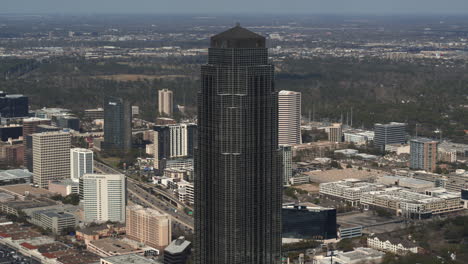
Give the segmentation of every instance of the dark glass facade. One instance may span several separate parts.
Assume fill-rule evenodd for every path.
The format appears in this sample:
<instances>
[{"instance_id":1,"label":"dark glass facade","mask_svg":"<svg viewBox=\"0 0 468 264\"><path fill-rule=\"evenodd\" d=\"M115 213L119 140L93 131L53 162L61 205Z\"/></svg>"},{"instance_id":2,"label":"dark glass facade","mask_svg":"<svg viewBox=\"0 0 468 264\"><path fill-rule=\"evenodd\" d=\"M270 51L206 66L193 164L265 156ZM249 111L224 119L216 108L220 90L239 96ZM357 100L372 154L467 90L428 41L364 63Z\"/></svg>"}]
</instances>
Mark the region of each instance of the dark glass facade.
<instances>
[{"instance_id":1,"label":"dark glass facade","mask_svg":"<svg viewBox=\"0 0 468 264\"><path fill-rule=\"evenodd\" d=\"M336 209L320 208L312 208L305 206L284 206L282 210L283 232L283 238L310 239L332 239L337 237L337 232Z\"/></svg>"},{"instance_id":2,"label":"dark glass facade","mask_svg":"<svg viewBox=\"0 0 468 264\"><path fill-rule=\"evenodd\" d=\"M14 117L27 117L29 113L28 98L28 97L21 95L8 95L2 92L0 92L0 116L3 117L7 118Z\"/></svg>"},{"instance_id":3,"label":"dark glass facade","mask_svg":"<svg viewBox=\"0 0 468 264\"><path fill-rule=\"evenodd\" d=\"M275 264L281 262L281 211L282 189L282 169L278 146L278 96L274 84L274 66L268 63L268 51L265 45L265 38L241 27L237 26L212 38L208 56L208 64L201 67L201 89L198 94L198 133L195 154L195 264Z\"/></svg>"},{"instance_id":4,"label":"dark glass facade","mask_svg":"<svg viewBox=\"0 0 468 264\"><path fill-rule=\"evenodd\" d=\"M10 138L14 139L18 139L19 137L23 135L23 127L21 126L4 126L0 127L0 136L2 141L6 141Z\"/></svg>"},{"instance_id":5,"label":"dark glass facade","mask_svg":"<svg viewBox=\"0 0 468 264\"><path fill-rule=\"evenodd\" d=\"M104 139L103 146L105 150L123 150L127 151L131 149L131 121L131 108L130 103L125 100L121 98L112 97L108 97L104 104Z\"/></svg>"}]
</instances>

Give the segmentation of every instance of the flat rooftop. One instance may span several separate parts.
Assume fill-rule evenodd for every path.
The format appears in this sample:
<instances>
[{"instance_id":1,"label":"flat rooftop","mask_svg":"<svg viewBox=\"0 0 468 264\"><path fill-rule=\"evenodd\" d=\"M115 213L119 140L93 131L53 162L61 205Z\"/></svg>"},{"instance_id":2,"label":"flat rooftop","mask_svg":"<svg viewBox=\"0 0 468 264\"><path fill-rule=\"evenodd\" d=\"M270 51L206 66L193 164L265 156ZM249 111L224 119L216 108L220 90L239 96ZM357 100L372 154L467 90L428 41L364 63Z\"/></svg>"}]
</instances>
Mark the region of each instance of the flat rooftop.
<instances>
[{"instance_id":1,"label":"flat rooftop","mask_svg":"<svg viewBox=\"0 0 468 264\"><path fill-rule=\"evenodd\" d=\"M21 179L28 179L32 177L33 175L32 173L27 170L19 169L11 169L13 170L8 170L0 171L0 181L9 181Z\"/></svg>"},{"instance_id":2,"label":"flat rooftop","mask_svg":"<svg viewBox=\"0 0 468 264\"><path fill-rule=\"evenodd\" d=\"M145 264L152 263L157 264L161 263L161 262L148 259L140 255L134 254L127 254L129 255L125 255L115 256L103 258L103 260L107 261L113 264L130 264L128 263L135 264Z\"/></svg>"},{"instance_id":3,"label":"flat rooftop","mask_svg":"<svg viewBox=\"0 0 468 264\"><path fill-rule=\"evenodd\" d=\"M54 194L46 189L34 187L29 184L15 184L17 185L0 186L0 191L3 191L11 194L15 194L20 196L24 196L27 192L28 193L33 196L46 196Z\"/></svg>"},{"instance_id":4,"label":"flat rooftop","mask_svg":"<svg viewBox=\"0 0 468 264\"><path fill-rule=\"evenodd\" d=\"M106 252L111 252L114 254L128 254L139 250L139 248L136 248L120 239L112 238L106 238L98 240L92 241L91 240L90 244Z\"/></svg>"}]
</instances>

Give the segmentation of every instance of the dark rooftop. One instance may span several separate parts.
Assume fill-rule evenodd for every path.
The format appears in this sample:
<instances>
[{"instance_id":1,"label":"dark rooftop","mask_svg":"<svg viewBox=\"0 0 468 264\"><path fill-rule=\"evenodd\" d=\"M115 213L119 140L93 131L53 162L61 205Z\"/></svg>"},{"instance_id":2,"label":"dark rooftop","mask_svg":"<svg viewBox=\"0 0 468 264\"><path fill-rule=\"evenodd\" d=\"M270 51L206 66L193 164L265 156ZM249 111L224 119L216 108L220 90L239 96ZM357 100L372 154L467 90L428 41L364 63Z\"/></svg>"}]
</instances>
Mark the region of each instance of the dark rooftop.
<instances>
[{"instance_id":1,"label":"dark rooftop","mask_svg":"<svg viewBox=\"0 0 468 264\"><path fill-rule=\"evenodd\" d=\"M265 48L265 37L262 36L242 27L238 23L236 26L228 30L211 37L211 47L214 48Z\"/></svg>"}]
</instances>

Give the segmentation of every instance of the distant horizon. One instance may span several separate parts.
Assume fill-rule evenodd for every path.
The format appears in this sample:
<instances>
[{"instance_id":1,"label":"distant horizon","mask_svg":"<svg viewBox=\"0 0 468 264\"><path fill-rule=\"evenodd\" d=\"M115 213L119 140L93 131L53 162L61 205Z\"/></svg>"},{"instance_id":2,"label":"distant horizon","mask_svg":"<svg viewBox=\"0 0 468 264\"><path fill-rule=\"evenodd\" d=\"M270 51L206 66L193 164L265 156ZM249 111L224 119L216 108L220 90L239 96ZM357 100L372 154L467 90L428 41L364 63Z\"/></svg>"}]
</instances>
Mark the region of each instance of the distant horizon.
<instances>
[{"instance_id":1,"label":"distant horizon","mask_svg":"<svg viewBox=\"0 0 468 264\"><path fill-rule=\"evenodd\" d=\"M447 0L443 1L437 0L348 0L239 0L233 1L211 0L173 0L169 1L157 0L82 0L78 1L56 0L18 0L2 3L2 13L11 14L96 14L222 14L340 14L369 14L378 15L407 14L448 15L452 14L463 15L468 14L468 0Z\"/></svg>"}]
</instances>

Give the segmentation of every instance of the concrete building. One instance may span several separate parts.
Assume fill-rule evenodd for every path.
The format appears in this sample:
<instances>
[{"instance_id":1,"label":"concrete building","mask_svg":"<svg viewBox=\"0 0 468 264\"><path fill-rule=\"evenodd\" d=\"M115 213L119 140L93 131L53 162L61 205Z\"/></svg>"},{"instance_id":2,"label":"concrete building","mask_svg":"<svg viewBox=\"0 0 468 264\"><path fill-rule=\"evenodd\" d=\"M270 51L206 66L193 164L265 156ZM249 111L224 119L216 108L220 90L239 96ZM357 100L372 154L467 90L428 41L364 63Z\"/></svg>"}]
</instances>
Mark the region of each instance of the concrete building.
<instances>
[{"instance_id":1,"label":"concrete building","mask_svg":"<svg viewBox=\"0 0 468 264\"><path fill-rule=\"evenodd\" d=\"M380 234L378 235L374 235L367 238L367 247L375 249L381 251L387 252L398 255L405 255L409 253L418 254L418 247L415 243L408 239L397 238L384 234Z\"/></svg>"},{"instance_id":2,"label":"concrete building","mask_svg":"<svg viewBox=\"0 0 468 264\"><path fill-rule=\"evenodd\" d=\"M425 219L430 218L434 215L448 213L463 210L463 206L461 203L460 193L447 192L444 188L434 188L426 190L424 194L415 192L397 187L391 187L383 190L366 192L361 195L360 203L362 204L364 208L378 207L386 209L400 216L413 219Z\"/></svg>"},{"instance_id":3,"label":"concrete building","mask_svg":"<svg viewBox=\"0 0 468 264\"><path fill-rule=\"evenodd\" d=\"M404 154L409 154L410 152L410 145L408 144L388 144L386 145L385 146L385 151L390 152L396 153L397 155Z\"/></svg>"},{"instance_id":4,"label":"concrete building","mask_svg":"<svg viewBox=\"0 0 468 264\"><path fill-rule=\"evenodd\" d=\"M88 109L84 110L84 118L90 120L100 119L104 119L104 109L102 108L98 108L96 109Z\"/></svg>"},{"instance_id":5,"label":"concrete building","mask_svg":"<svg viewBox=\"0 0 468 264\"><path fill-rule=\"evenodd\" d=\"M34 117L32 118L23 119L23 140L25 148L24 149L24 164L29 171L33 172L34 168L33 167L33 163L32 142L32 134L41 132L42 131L38 131L38 126L43 125L51 125L51 119L39 118Z\"/></svg>"},{"instance_id":6,"label":"concrete building","mask_svg":"<svg viewBox=\"0 0 468 264\"><path fill-rule=\"evenodd\" d=\"M349 130L343 131L344 139L345 142L353 143L356 145L364 145L374 140L374 131L370 131L355 129L351 129L353 130Z\"/></svg>"},{"instance_id":7,"label":"concrete building","mask_svg":"<svg viewBox=\"0 0 468 264\"><path fill-rule=\"evenodd\" d=\"M342 181L324 183L320 183L319 187L320 189L320 195L328 196L336 199L343 200L348 203L354 206L359 204L362 195L367 192L381 190L385 188L385 185L381 184L376 184L353 179L340 180Z\"/></svg>"},{"instance_id":8,"label":"concrete building","mask_svg":"<svg viewBox=\"0 0 468 264\"><path fill-rule=\"evenodd\" d=\"M182 237L179 237L179 238L173 241L165 248L164 253L164 264L185 264L187 261L190 254L191 248L191 242L184 239L186 238Z\"/></svg>"},{"instance_id":9,"label":"concrete building","mask_svg":"<svg viewBox=\"0 0 468 264\"><path fill-rule=\"evenodd\" d=\"M290 181L292 177L292 147L289 145L280 145L280 151L282 156L283 172L283 185L289 185Z\"/></svg>"},{"instance_id":10,"label":"concrete building","mask_svg":"<svg viewBox=\"0 0 468 264\"><path fill-rule=\"evenodd\" d=\"M44 188L48 187L49 181L70 178L70 157L71 137L70 133L64 132L48 132L44 133L37 133L32 135L33 147L33 180L35 184L39 185L39 187Z\"/></svg>"},{"instance_id":11,"label":"concrete building","mask_svg":"<svg viewBox=\"0 0 468 264\"><path fill-rule=\"evenodd\" d=\"M171 216L168 215L149 208L144 208L139 205L134 205L132 206L127 206L126 213L126 233L128 238L145 244L152 247L161 249L167 246L171 241Z\"/></svg>"},{"instance_id":12,"label":"concrete building","mask_svg":"<svg viewBox=\"0 0 468 264\"><path fill-rule=\"evenodd\" d=\"M50 181L48 186L48 190L51 192L59 194L63 196L64 197L73 193L78 195L79 191L79 183L70 179L63 179L65 180L55 181Z\"/></svg>"},{"instance_id":13,"label":"concrete building","mask_svg":"<svg viewBox=\"0 0 468 264\"><path fill-rule=\"evenodd\" d=\"M106 257L117 256L132 254L141 254L145 252L145 249L140 247L139 243L128 239L120 239L111 237L101 239L89 241L86 245L87 246L87 250L102 257Z\"/></svg>"},{"instance_id":14,"label":"concrete building","mask_svg":"<svg viewBox=\"0 0 468 264\"><path fill-rule=\"evenodd\" d=\"M177 183L177 191L178 199L183 202L187 204L192 205L194 204L194 188L193 183L188 182L184 181L181 181Z\"/></svg>"},{"instance_id":15,"label":"concrete building","mask_svg":"<svg viewBox=\"0 0 468 264\"><path fill-rule=\"evenodd\" d=\"M406 125L407 124L403 123L392 122L388 124L381 124L379 123L375 124L374 129L375 136L374 137L374 146L381 149L381 150L385 150L385 145L390 144L406 144Z\"/></svg>"},{"instance_id":16,"label":"concrete building","mask_svg":"<svg viewBox=\"0 0 468 264\"><path fill-rule=\"evenodd\" d=\"M158 91L158 111L160 115L164 115L170 117L173 115L173 92L167 89L163 89Z\"/></svg>"},{"instance_id":17,"label":"concrete building","mask_svg":"<svg viewBox=\"0 0 468 264\"><path fill-rule=\"evenodd\" d=\"M302 143L301 136L301 92L288 91L284 90L278 93L278 141L280 145L294 145Z\"/></svg>"},{"instance_id":18,"label":"concrete building","mask_svg":"<svg viewBox=\"0 0 468 264\"><path fill-rule=\"evenodd\" d=\"M77 218L72 214L58 210L54 209L49 209L47 210L42 210L34 211L30 220L32 224L39 226L46 230L51 230L55 234L60 234L64 229L71 228L75 228L77 224Z\"/></svg>"},{"instance_id":19,"label":"concrete building","mask_svg":"<svg viewBox=\"0 0 468 264\"><path fill-rule=\"evenodd\" d=\"M86 222L104 222L108 221L125 222L126 190L126 183L125 176L121 174L85 174L83 177L83 191L84 217Z\"/></svg>"},{"instance_id":20,"label":"concrete building","mask_svg":"<svg viewBox=\"0 0 468 264\"><path fill-rule=\"evenodd\" d=\"M71 171L70 173L71 177L70 177L73 181L78 182L81 177L85 174L90 174L94 172L93 151L88 149L78 148L74 148L70 150L70 163L71 161L70 167Z\"/></svg>"},{"instance_id":21,"label":"concrete building","mask_svg":"<svg viewBox=\"0 0 468 264\"><path fill-rule=\"evenodd\" d=\"M342 124L340 123L334 123L334 124L326 129L328 136L328 140L332 142L343 142Z\"/></svg>"},{"instance_id":22,"label":"concrete building","mask_svg":"<svg viewBox=\"0 0 468 264\"><path fill-rule=\"evenodd\" d=\"M137 254L128 254L126 255L120 255L103 258L100 260L99 264L161 264L161 262L147 258Z\"/></svg>"},{"instance_id":23,"label":"concrete building","mask_svg":"<svg viewBox=\"0 0 468 264\"><path fill-rule=\"evenodd\" d=\"M437 156L437 151L438 141L426 138L418 138L410 140L410 168L414 170L423 170L432 172L436 170Z\"/></svg>"},{"instance_id":24,"label":"concrete building","mask_svg":"<svg viewBox=\"0 0 468 264\"><path fill-rule=\"evenodd\" d=\"M328 264L332 263L337 264L367 264L380 263L383 259L386 253L373 249L360 247L348 252L339 252L332 257L328 256L325 257L321 256L316 257L314 263L319 264Z\"/></svg>"}]
</instances>

